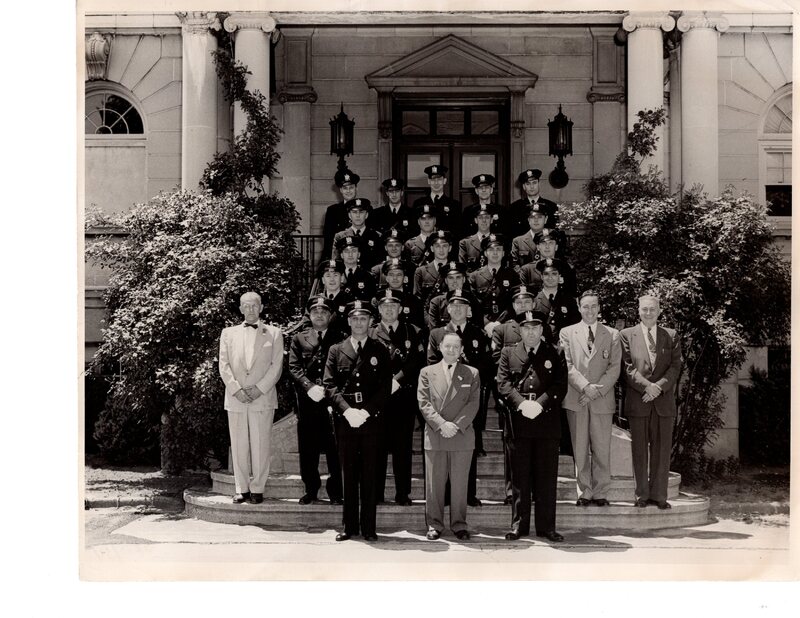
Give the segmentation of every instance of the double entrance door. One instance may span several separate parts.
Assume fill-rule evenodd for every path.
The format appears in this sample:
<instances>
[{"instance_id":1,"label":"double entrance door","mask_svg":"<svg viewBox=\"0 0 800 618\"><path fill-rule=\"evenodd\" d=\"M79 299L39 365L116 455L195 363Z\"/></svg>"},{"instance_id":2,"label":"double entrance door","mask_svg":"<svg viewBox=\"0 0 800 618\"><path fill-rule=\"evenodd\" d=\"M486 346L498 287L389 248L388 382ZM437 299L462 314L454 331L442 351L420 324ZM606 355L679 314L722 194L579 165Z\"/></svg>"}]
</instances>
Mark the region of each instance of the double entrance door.
<instances>
[{"instance_id":1,"label":"double entrance door","mask_svg":"<svg viewBox=\"0 0 800 618\"><path fill-rule=\"evenodd\" d=\"M445 193L459 200L463 209L477 201L471 180L475 175L490 174L496 178L493 202L504 205L509 200L509 106L507 100L447 100L443 101L396 101L393 110L394 127L393 144L393 175L406 179L405 201L410 205L428 191L427 177L423 170L430 165L445 165L449 168Z\"/></svg>"}]
</instances>

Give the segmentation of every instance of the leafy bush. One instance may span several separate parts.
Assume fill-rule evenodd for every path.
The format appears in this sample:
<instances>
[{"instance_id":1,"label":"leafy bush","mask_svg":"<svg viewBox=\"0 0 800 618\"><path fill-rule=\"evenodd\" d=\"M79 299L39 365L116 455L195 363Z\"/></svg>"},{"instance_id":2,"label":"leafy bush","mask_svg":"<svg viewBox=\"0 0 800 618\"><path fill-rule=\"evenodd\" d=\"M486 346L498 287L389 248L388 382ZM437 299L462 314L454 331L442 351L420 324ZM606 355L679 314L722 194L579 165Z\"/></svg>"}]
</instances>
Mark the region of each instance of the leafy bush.
<instances>
[{"instance_id":1,"label":"leafy bush","mask_svg":"<svg viewBox=\"0 0 800 618\"><path fill-rule=\"evenodd\" d=\"M752 368L750 374L752 385L740 387L740 408L739 412L740 440L740 455L747 464L777 466L789 465L790 460L790 414L791 410L790 393L790 374L788 365L770 365L769 373Z\"/></svg>"},{"instance_id":2,"label":"leafy bush","mask_svg":"<svg viewBox=\"0 0 800 618\"><path fill-rule=\"evenodd\" d=\"M222 461L227 457L228 433L223 404L224 386L216 369L220 330L243 319L238 310L240 294L251 289L260 293L266 309L265 319L282 327L299 317L296 287L304 267L293 237L300 219L292 202L266 191L264 178L274 173L278 157L275 149L281 132L273 116L267 113L262 94L244 89L246 69L233 61L229 50L223 49L215 56L220 77L232 100L239 101L248 115L247 129L236 138L230 152L217 155L203 176L204 192L177 191L160 195L122 215L104 220L128 233L121 240L103 236L87 248L88 259L112 271L105 297L108 324L94 364L118 363L120 374L114 378L107 403L94 432L102 453L111 459L135 462L160 450L162 466L167 473L204 465L209 454ZM279 389L279 405L287 409L293 402L284 383Z\"/></svg>"},{"instance_id":3,"label":"leafy bush","mask_svg":"<svg viewBox=\"0 0 800 618\"><path fill-rule=\"evenodd\" d=\"M628 138L628 149L619 155L609 173L591 179L584 188L588 199L562 211L561 219L565 228L583 231L573 248L574 262L580 282L598 290L603 300L603 318L610 323L638 323L638 296L649 292L661 298L662 323L676 328L681 337L684 364L677 393L678 416L673 449L673 467L689 478L700 466L703 448L713 440L722 423L720 416L725 401L720 392L721 381L745 361L745 345L784 340L788 334L790 278L789 265L780 258L764 208L749 195L736 195L731 187L724 190L720 196L709 198L696 190L672 194L657 168L641 169L641 159L650 154L655 144L654 128L664 122L664 111L660 110L639 112L639 121Z\"/></svg>"}]
</instances>

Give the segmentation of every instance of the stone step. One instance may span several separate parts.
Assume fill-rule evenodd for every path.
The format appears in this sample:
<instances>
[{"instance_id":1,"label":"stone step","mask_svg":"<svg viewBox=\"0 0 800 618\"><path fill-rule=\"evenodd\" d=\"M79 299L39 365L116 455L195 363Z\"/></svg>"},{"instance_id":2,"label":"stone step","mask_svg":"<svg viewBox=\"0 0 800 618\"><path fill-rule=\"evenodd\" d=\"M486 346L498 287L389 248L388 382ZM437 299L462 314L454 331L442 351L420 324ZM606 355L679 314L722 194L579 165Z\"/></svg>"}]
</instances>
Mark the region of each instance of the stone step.
<instances>
[{"instance_id":1,"label":"stone step","mask_svg":"<svg viewBox=\"0 0 800 618\"><path fill-rule=\"evenodd\" d=\"M297 499L305 494L304 486L299 475L291 474L270 474L264 497L279 499ZM505 496L505 482L501 475L480 477L477 480L477 494L480 499L502 501ZM634 483L632 478L614 477L607 498L612 501L632 502L634 493ZM234 478L232 474L223 472L212 472L212 491L231 497L235 492ZM578 497L574 477L559 476L557 496L560 500L573 501ZM421 475L412 477L412 500L424 500L424 479ZM671 500L679 495L681 478L679 474L672 472L669 479L668 495ZM392 475L387 475L385 490L385 498L391 501L394 497L394 481ZM322 485L317 497L327 501L328 497L324 487L328 474L322 476Z\"/></svg>"},{"instance_id":2,"label":"stone step","mask_svg":"<svg viewBox=\"0 0 800 618\"><path fill-rule=\"evenodd\" d=\"M206 521L245 525L255 525L284 530L329 529L341 529L342 507L325 503L299 505L295 499L267 499L260 505L232 504L230 497L202 489L188 489L183 492L187 515ZM678 497L671 499L672 509L662 511L653 506L642 509L633 507L630 502L612 504L607 507L576 507L572 501L560 501L557 505L558 531L602 529L627 531L703 525L708 521L709 499L702 496L681 493ZM377 509L378 532L394 530L425 531L424 502L416 501L411 507L403 507L392 504L380 504ZM511 518L511 507L495 502L486 501L483 506L468 509L467 520L472 531L508 529Z\"/></svg>"}]
</instances>

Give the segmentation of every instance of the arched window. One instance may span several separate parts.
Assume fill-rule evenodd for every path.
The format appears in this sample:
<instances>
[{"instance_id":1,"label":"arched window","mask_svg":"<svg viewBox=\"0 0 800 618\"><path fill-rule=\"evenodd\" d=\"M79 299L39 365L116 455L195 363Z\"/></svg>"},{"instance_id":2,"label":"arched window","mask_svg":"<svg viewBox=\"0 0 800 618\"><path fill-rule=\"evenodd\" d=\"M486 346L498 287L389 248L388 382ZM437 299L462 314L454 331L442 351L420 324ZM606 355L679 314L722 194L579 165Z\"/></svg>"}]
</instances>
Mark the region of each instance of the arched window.
<instances>
[{"instance_id":1,"label":"arched window","mask_svg":"<svg viewBox=\"0 0 800 618\"><path fill-rule=\"evenodd\" d=\"M142 117L132 102L119 93L109 88L100 88L87 93L86 98L85 131L86 135L122 135L144 134L144 129Z\"/></svg>"},{"instance_id":2,"label":"arched window","mask_svg":"<svg viewBox=\"0 0 800 618\"><path fill-rule=\"evenodd\" d=\"M792 84L790 83L779 89L767 103L760 127L759 140L759 197L763 203L769 203L769 214L773 216L790 216L792 212L792 185L791 176L792 154Z\"/></svg>"}]
</instances>

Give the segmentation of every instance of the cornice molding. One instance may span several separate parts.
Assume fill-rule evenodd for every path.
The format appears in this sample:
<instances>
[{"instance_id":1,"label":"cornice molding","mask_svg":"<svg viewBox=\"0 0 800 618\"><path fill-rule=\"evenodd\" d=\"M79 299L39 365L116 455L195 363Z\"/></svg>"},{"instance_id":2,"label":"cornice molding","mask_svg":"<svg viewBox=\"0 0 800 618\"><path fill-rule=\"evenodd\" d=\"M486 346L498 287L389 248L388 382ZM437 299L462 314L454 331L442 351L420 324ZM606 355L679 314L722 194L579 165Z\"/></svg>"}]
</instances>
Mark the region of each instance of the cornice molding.
<instances>
[{"instance_id":1,"label":"cornice molding","mask_svg":"<svg viewBox=\"0 0 800 618\"><path fill-rule=\"evenodd\" d=\"M215 12L191 11L189 12L177 12L176 14L182 25L182 32L188 34L207 34L210 29L217 31L221 29L221 24Z\"/></svg>"},{"instance_id":2,"label":"cornice molding","mask_svg":"<svg viewBox=\"0 0 800 618\"><path fill-rule=\"evenodd\" d=\"M685 12L677 19L677 27L681 32L685 33L692 29L714 29L720 32L725 32L729 29L730 25L728 21L721 13L716 13L699 11L697 12Z\"/></svg>"},{"instance_id":3,"label":"cornice molding","mask_svg":"<svg viewBox=\"0 0 800 618\"><path fill-rule=\"evenodd\" d=\"M659 29L668 32L674 29L675 25L675 19L667 12L632 12L624 17L622 24L623 29L628 32L632 32L637 29Z\"/></svg>"},{"instance_id":4,"label":"cornice molding","mask_svg":"<svg viewBox=\"0 0 800 618\"><path fill-rule=\"evenodd\" d=\"M227 32L232 33L237 30L261 30L266 33L270 33L274 31L276 27L276 20L266 12L237 12L232 14L224 21L224 27Z\"/></svg>"},{"instance_id":5,"label":"cornice molding","mask_svg":"<svg viewBox=\"0 0 800 618\"><path fill-rule=\"evenodd\" d=\"M111 44L110 38L98 32L93 32L86 40L86 49L85 53L86 61L86 77L87 81L102 80L106 78L107 67Z\"/></svg>"}]
</instances>

